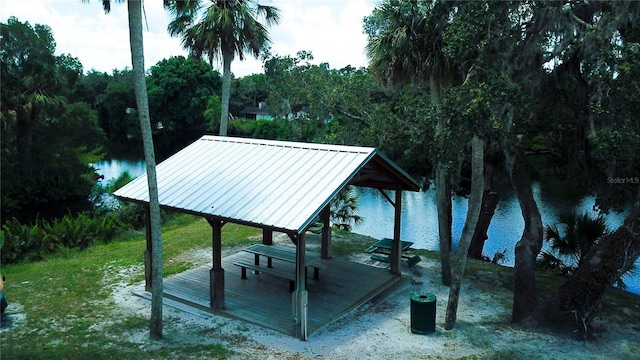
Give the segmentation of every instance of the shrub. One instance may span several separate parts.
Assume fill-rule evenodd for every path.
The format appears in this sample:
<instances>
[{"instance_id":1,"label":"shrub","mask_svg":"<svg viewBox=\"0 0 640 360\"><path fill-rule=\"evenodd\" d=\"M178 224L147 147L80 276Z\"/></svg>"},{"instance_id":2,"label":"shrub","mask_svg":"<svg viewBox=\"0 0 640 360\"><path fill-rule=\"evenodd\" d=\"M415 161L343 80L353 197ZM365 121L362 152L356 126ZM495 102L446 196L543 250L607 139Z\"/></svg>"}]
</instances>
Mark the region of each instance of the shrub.
<instances>
[{"instance_id":1,"label":"shrub","mask_svg":"<svg viewBox=\"0 0 640 360\"><path fill-rule=\"evenodd\" d=\"M88 247L93 244L96 240L102 240L104 243L110 241L115 233L117 225L116 221L117 217L112 213L106 213L106 214L92 218L84 214L81 214L74 218L69 216L65 216L60 219L56 219L51 222L43 222L41 225L46 233L53 238L53 242L65 248L78 248L83 249Z\"/></svg>"},{"instance_id":2,"label":"shrub","mask_svg":"<svg viewBox=\"0 0 640 360\"><path fill-rule=\"evenodd\" d=\"M229 133L232 135L241 137L277 140L290 140L290 128L288 119L280 118L272 120L252 120L239 118L229 123Z\"/></svg>"},{"instance_id":3,"label":"shrub","mask_svg":"<svg viewBox=\"0 0 640 360\"><path fill-rule=\"evenodd\" d=\"M553 225L547 225L545 228L545 241L550 242L550 251L545 251L540 254L538 261L538 266L548 272L558 274L569 275L575 271L583 262L587 254L605 238L609 233L604 216L600 214L595 217L591 217L587 212L580 214L573 212L562 212L557 217L557 223Z\"/></svg>"},{"instance_id":4,"label":"shrub","mask_svg":"<svg viewBox=\"0 0 640 360\"><path fill-rule=\"evenodd\" d=\"M23 225L15 218L10 218L2 227L2 231L0 231L0 262L5 264L18 262L24 259L31 260L39 260L45 252L51 252L55 250L56 245L52 243L47 233L38 225L33 226Z\"/></svg>"},{"instance_id":5,"label":"shrub","mask_svg":"<svg viewBox=\"0 0 640 360\"><path fill-rule=\"evenodd\" d=\"M120 222L127 225L129 228L138 229L144 228L146 223L146 218L144 206L139 204L131 203L123 203L121 201L119 207L114 211L116 212ZM160 213L164 215L164 212Z\"/></svg>"},{"instance_id":6,"label":"shrub","mask_svg":"<svg viewBox=\"0 0 640 360\"><path fill-rule=\"evenodd\" d=\"M102 215L91 217L81 214L76 217L69 215L50 221L37 220L34 225L24 225L14 218L10 219L3 225L0 234L0 262L7 264L25 260L30 261L41 260L47 255L55 252L62 248L72 249L76 248L83 249L89 247L97 241L107 242L111 241L122 227L116 213L106 213Z\"/></svg>"}]
</instances>

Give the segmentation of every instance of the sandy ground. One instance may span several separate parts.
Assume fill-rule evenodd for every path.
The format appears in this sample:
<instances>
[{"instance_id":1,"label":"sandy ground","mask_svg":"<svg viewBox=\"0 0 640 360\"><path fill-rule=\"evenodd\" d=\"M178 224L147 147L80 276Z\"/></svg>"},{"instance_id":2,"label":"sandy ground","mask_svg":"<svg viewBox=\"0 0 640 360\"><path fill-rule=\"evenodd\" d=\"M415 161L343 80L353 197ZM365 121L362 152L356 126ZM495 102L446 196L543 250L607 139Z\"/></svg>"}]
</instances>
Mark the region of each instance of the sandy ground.
<instances>
[{"instance_id":1,"label":"sandy ground","mask_svg":"<svg viewBox=\"0 0 640 360\"><path fill-rule=\"evenodd\" d=\"M448 289L440 284L438 266L436 261L424 260L412 269L404 270L413 277L411 284L397 291L378 303L358 309L309 337L307 342L245 322L208 314L167 301L164 310L164 341L149 341L147 331L127 334L139 347L169 347L186 343L201 344L215 342L239 352L238 358L273 359L436 359L465 358L479 359L493 356L506 359L640 359L640 324L601 323L599 327L606 330L596 334L594 340L587 342L520 328L509 324L511 299L496 288L495 292L475 289L473 280L463 284L456 325L450 332L443 329ZM410 294L415 291L432 293L437 296L436 331L426 336L411 333ZM150 317L150 302L131 294L142 289L142 284L123 286L131 275L138 274L142 269L133 268L120 270L121 284L113 287L113 298L117 305L115 312ZM195 266L210 260L210 251L204 251L184 255L192 258ZM483 274L483 281L500 281L492 273ZM356 261L369 262L368 256L362 255L352 259ZM631 311L640 311L639 305Z\"/></svg>"}]
</instances>

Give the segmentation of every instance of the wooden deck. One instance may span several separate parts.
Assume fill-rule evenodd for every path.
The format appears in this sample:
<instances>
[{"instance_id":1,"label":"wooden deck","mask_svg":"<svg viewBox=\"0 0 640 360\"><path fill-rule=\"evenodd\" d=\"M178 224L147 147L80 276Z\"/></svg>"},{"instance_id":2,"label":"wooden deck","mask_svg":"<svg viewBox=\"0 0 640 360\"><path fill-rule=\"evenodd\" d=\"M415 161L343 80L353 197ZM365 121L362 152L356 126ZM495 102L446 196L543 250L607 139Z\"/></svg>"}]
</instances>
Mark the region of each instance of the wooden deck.
<instances>
[{"instance_id":1,"label":"wooden deck","mask_svg":"<svg viewBox=\"0 0 640 360\"><path fill-rule=\"evenodd\" d=\"M232 264L236 261L254 262L254 255L244 252L240 252L223 258L222 264L225 271L225 309L215 310L210 308L209 291L209 272L211 265L199 267L164 279L164 293L165 297L209 313L226 316L243 320L290 335L295 337L292 312L292 295L289 291L289 280L264 274L256 275L248 271L248 279L241 279L241 268ZM337 258L319 260L325 263L318 280L314 280L312 275L307 277L308 303L308 336L363 304L381 299L387 294L408 283L408 277L393 275L388 269L352 262ZM296 266L283 262L273 259L273 266ZM149 299L150 294L138 294Z\"/></svg>"}]
</instances>

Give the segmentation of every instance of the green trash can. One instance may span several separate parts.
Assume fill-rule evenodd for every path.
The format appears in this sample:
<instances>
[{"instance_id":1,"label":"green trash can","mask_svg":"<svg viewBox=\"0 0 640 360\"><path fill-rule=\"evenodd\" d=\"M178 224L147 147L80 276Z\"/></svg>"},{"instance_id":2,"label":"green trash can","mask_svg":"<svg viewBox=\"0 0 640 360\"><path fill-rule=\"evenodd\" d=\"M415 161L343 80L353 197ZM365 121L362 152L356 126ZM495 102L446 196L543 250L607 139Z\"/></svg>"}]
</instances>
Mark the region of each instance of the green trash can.
<instances>
[{"instance_id":1,"label":"green trash can","mask_svg":"<svg viewBox=\"0 0 640 360\"><path fill-rule=\"evenodd\" d=\"M410 309L411 313L411 332L415 334L425 334L435 332L436 301L436 295L429 293L415 292L410 295L411 303Z\"/></svg>"}]
</instances>

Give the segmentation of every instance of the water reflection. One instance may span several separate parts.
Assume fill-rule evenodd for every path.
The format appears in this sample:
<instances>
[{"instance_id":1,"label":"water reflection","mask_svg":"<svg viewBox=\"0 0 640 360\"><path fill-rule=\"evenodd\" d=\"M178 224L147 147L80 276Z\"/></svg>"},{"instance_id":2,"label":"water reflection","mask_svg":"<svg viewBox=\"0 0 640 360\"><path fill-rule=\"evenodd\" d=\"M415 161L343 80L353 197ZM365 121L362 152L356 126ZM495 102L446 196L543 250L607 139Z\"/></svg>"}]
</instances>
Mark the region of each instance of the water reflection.
<instances>
[{"instance_id":1,"label":"water reflection","mask_svg":"<svg viewBox=\"0 0 640 360\"><path fill-rule=\"evenodd\" d=\"M434 189L421 192L403 192L401 239L414 242L413 248L439 250L437 215ZM484 254L491 257L496 253L506 250L506 265L513 266L515 258L514 253L514 245L519 240L525 225L517 199L512 193L504 192L488 230L488 239L485 243ZM354 232L376 238L393 237L394 209L376 189L356 188L360 196L360 205L357 213L364 218L363 222L353 228ZM543 224L554 224L556 213L573 207L578 213L591 212L597 215L593 210L594 197L586 197L573 204L569 204L542 197L539 184L535 184L533 190L540 209ZM454 250L462 232L467 210L467 199L455 196L452 203L453 217L452 234ZM622 223L626 214L612 213L606 216L609 229L617 229ZM624 280L631 292L640 293L640 272ZM636 262L636 267L640 270L640 260Z\"/></svg>"},{"instance_id":2,"label":"water reflection","mask_svg":"<svg viewBox=\"0 0 640 360\"><path fill-rule=\"evenodd\" d=\"M116 178L126 171L134 178L144 174L146 170L146 166L144 161L134 161L110 159L108 160L104 160L98 163L92 164L96 169L97 173L104 177L99 181L100 185L105 185L111 180Z\"/></svg>"}]
</instances>

